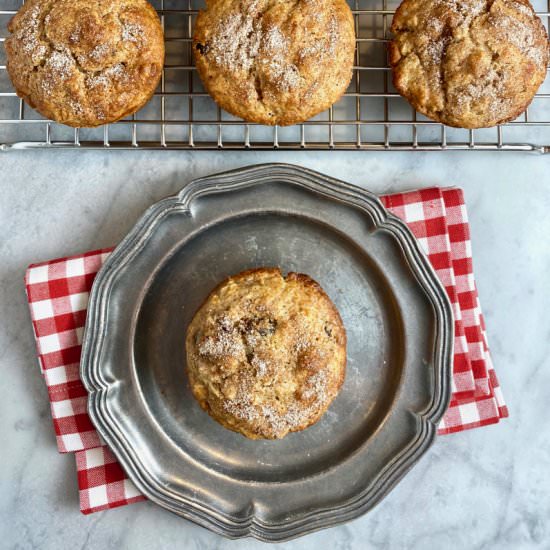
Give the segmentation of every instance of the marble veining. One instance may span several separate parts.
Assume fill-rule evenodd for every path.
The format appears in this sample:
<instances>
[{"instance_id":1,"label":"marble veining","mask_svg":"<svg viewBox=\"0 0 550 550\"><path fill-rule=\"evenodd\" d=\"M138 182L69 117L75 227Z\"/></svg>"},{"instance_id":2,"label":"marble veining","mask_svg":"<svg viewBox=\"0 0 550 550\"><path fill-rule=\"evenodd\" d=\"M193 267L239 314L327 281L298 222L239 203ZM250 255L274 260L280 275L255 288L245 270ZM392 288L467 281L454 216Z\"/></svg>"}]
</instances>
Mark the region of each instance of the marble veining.
<instances>
[{"instance_id":1,"label":"marble veining","mask_svg":"<svg viewBox=\"0 0 550 550\"><path fill-rule=\"evenodd\" d=\"M465 190L471 225L476 276L494 361L512 417L498 425L440 438L426 456L375 510L354 522L276 546L282 550L355 549L550 549L550 424L547 420L550 379L550 293L548 287L550 268L550 163L547 157L527 154L299 152L118 152L40 151L0 154L0 258L0 308L4 320L0 334L0 415L5 439L0 451L0 549L132 549L249 550L266 546L253 540L226 541L147 502L87 516L79 514L74 456L57 454L45 387L40 376L24 294L23 273L28 263L115 244L131 227L140 213L151 203L179 189L187 181L203 175L253 163L278 161L297 163L382 193L433 185L460 185Z\"/></svg>"}]
</instances>

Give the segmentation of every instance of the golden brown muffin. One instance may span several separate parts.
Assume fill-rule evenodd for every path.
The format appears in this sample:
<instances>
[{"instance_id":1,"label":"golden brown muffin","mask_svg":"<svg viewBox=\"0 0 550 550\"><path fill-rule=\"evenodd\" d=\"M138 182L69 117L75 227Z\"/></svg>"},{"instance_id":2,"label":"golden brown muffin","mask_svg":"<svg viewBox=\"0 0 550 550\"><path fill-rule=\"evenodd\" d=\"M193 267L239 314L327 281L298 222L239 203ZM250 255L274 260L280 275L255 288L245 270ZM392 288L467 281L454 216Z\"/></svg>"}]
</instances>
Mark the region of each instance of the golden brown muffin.
<instances>
[{"instance_id":1,"label":"golden brown muffin","mask_svg":"<svg viewBox=\"0 0 550 550\"><path fill-rule=\"evenodd\" d=\"M207 8L198 15L194 31L194 45L195 63L206 90L223 109L248 121L271 125L289 125L302 122L327 109L344 93L351 79L354 59L355 41L353 16L345 0L207 0Z\"/></svg>"},{"instance_id":2,"label":"golden brown muffin","mask_svg":"<svg viewBox=\"0 0 550 550\"><path fill-rule=\"evenodd\" d=\"M28 0L8 24L11 36L6 39L7 70L18 95L44 116L61 123L76 127L92 127L116 121L138 110L150 99L160 79L164 60L163 32L158 16L147 0Z\"/></svg>"},{"instance_id":3,"label":"golden brown muffin","mask_svg":"<svg viewBox=\"0 0 550 550\"><path fill-rule=\"evenodd\" d=\"M306 275L293 273L283 277L279 269L262 268L243 272L226 280L215 289L196 313L188 329L186 338L187 368L192 392L204 410L225 427L253 439L279 439L288 433L302 430L318 421L337 394L344 380L346 359L346 333L338 311L319 285Z\"/></svg>"},{"instance_id":4,"label":"golden brown muffin","mask_svg":"<svg viewBox=\"0 0 550 550\"><path fill-rule=\"evenodd\" d=\"M393 81L396 88L419 112L446 125L465 128L489 127L515 119L526 109L545 78L548 61L548 39L546 31L527 0L405 0L395 14L392 25L394 39L390 45L390 62L393 68Z\"/></svg>"}]
</instances>

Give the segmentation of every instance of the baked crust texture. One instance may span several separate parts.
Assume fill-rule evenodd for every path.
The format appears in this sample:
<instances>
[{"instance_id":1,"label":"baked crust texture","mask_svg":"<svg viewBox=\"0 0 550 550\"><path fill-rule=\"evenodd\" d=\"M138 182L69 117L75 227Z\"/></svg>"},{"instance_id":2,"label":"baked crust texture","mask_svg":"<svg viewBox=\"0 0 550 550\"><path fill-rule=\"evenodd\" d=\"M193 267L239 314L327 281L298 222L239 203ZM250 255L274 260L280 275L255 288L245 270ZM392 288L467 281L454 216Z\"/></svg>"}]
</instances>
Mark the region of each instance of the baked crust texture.
<instances>
[{"instance_id":1,"label":"baked crust texture","mask_svg":"<svg viewBox=\"0 0 550 550\"><path fill-rule=\"evenodd\" d=\"M338 393L344 381L346 360L346 333L337 309L319 285L307 275L290 273L285 278L277 268L260 268L232 276L215 288L195 315L188 329L186 339L187 368L191 389L200 406L225 427L252 439L279 439L291 432L303 430L320 419Z\"/></svg>"},{"instance_id":2,"label":"baked crust texture","mask_svg":"<svg viewBox=\"0 0 550 550\"><path fill-rule=\"evenodd\" d=\"M160 80L164 61L164 44L162 27L157 13L147 0L27 0L8 25L10 35L6 40L7 70L18 95L45 117L73 127L94 127L119 120L139 110L152 96Z\"/></svg>"},{"instance_id":3,"label":"baked crust texture","mask_svg":"<svg viewBox=\"0 0 550 550\"><path fill-rule=\"evenodd\" d=\"M432 119L450 126L473 129L493 126L516 119L527 108L546 76L549 48L547 32L528 0L404 0L396 12L392 24L394 38L390 44L390 63L393 69L393 83L399 93L407 99L417 111Z\"/></svg>"},{"instance_id":4,"label":"baked crust texture","mask_svg":"<svg viewBox=\"0 0 550 550\"><path fill-rule=\"evenodd\" d=\"M193 48L197 69L207 91L221 107L230 113L251 122L284 126L302 122L325 110L338 100L345 91L352 77L355 46L355 33L352 13L345 0L207 0L207 8L199 13L195 26Z\"/></svg>"}]
</instances>

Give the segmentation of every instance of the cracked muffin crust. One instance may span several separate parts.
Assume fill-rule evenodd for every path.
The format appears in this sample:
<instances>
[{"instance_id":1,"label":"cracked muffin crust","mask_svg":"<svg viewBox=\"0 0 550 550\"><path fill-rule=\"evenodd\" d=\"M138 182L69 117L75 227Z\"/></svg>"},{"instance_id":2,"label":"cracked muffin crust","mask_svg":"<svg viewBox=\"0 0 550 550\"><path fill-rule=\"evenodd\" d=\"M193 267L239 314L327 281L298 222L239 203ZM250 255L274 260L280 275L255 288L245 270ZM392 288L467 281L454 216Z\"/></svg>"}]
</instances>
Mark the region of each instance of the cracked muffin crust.
<instances>
[{"instance_id":1,"label":"cracked muffin crust","mask_svg":"<svg viewBox=\"0 0 550 550\"><path fill-rule=\"evenodd\" d=\"M76 127L92 127L116 121L140 109L151 97L160 79L164 60L163 31L157 14L147 0L28 0L9 23L8 29L11 34L6 40L7 70L18 95L44 116L61 123Z\"/></svg>"},{"instance_id":2,"label":"cracked muffin crust","mask_svg":"<svg viewBox=\"0 0 550 550\"><path fill-rule=\"evenodd\" d=\"M490 127L515 119L526 109L545 78L548 61L548 37L545 29L528 0L404 0L396 12L392 24L393 40L390 45L390 63L393 69L393 85L420 113L449 126L468 128Z\"/></svg>"},{"instance_id":3,"label":"cracked muffin crust","mask_svg":"<svg viewBox=\"0 0 550 550\"><path fill-rule=\"evenodd\" d=\"M319 285L307 275L290 273L285 278L277 268L260 268L232 276L215 288L197 312L188 328L186 339L187 368L191 389L200 406L225 427L252 439L279 439L291 432L303 430L318 421L336 396L344 380L346 360L346 333L337 309Z\"/></svg>"},{"instance_id":4,"label":"cracked muffin crust","mask_svg":"<svg viewBox=\"0 0 550 550\"><path fill-rule=\"evenodd\" d=\"M355 42L354 24L352 14L345 0L207 0L206 10L200 12L195 25L193 49L198 72L207 91L223 109L245 120L270 125L289 125L302 122L327 109L344 93L351 79L354 60Z\"/></svg>"}]
</instances>

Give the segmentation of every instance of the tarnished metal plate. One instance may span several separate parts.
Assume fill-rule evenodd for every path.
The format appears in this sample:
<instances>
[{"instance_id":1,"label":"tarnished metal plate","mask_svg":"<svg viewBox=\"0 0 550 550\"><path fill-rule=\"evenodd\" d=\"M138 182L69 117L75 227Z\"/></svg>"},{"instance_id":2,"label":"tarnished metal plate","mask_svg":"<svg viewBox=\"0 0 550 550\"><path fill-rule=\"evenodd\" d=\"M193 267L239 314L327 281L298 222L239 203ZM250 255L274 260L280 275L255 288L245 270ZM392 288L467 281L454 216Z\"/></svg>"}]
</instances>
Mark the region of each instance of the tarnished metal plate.
<instances>
[{"instance_id":1,"label":"tarnished metal plate","mask_svg":"<svg viewBox=\"0 0 550 550\"><path fill-rule=\"evenodd\" d=\"M427 449L449 400L453 327L451 309L445 292L406 225L388 212L374 195L355 187L297 167L275 164L239 170L191 182L179 194L152 205L99 271L91 293L80 372L90 394L89 412L93 422L140 490L158 504L228 537L253 536L267 541L283 540L354 518L375 505ZM231 274L262 265L309 274L321 284L339 309L348 334L347 378L338 397L317 425L278 441L251 441L220 426L200 409L190 392L185 372L185 332L191 317L215 285Z\"/></svg>"}]
</instances>

